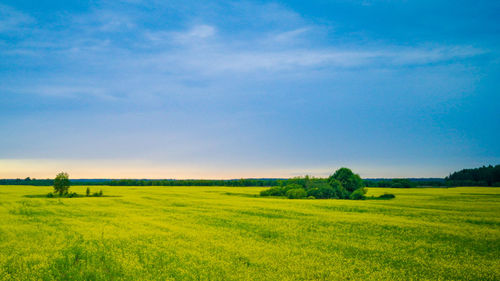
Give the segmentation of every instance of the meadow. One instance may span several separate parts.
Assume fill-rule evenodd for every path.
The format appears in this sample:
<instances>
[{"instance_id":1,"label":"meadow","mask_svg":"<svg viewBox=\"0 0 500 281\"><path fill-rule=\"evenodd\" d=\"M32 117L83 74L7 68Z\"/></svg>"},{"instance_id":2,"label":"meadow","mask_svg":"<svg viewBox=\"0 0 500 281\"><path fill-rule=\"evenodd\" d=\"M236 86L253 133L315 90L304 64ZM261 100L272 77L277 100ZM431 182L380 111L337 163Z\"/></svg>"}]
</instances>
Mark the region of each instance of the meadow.
<instances>
[{"instance_id":1,"label":"meadow","mask_svg":"<svg viewBox=\"0 0 500 281\"><path fill-rule=\"evenodd\" d=\"M132 187L107 186L91 187L93 192L102 189L106 197L56 198L44 198L52 187L16 186L0 186L0 280L357 280L500 280L500 189L484 187L391 189L369 187L367 196L378 195L388 192L397 195L393 200L292 200L280 198L264 198L256 196L265 188L243 187ZM80 186L70 189L84 195L86 187Z\"/></svg>"}]
</instances>

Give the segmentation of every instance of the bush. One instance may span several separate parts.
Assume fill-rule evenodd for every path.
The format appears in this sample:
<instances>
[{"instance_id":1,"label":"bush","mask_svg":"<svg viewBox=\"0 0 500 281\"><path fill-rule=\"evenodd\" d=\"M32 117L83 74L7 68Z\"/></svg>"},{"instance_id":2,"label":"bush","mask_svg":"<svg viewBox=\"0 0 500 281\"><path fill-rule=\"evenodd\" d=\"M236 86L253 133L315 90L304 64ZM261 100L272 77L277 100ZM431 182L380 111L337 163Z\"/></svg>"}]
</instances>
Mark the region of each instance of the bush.
<instances>
[{"instance_id":1,"label":"bush","mask_svg":"<svg viewBox=\"0 0 500 281\"><path fill-rule=\"evenodd\" d=\"M272 187L274 188L267 189L260 192L260 195L263 196L282 196L284 195L282 187Z\"/></svg>"},{"instance_id":2,"label":"bush","mask_svg":"<svg viewBox=\"0 0 500 281\"><path fill-rule=\"evenodd\" d=\"M354 174L349 168L340 168L327 179L315 178L311 178L307 176L303 178L296 178L280 181L281 187L273 187L260 192L260 196L285 196L291 199L305 198L326 199L364 199L366 191L364 183L358 174Z\"/></svg>"},{"instance_id":3,"label":"bush","mask_svg":"<svg viewBox=\"0 0 500 281\"><path fill-rule=\"evenodd\" d=\"M313 196L308 196L307 199L317 199Z\"/></svg>"},{"instance_id":4,"label":"bush","mask_svg":"<svg viewBox=\"0 0 500 281\"><path fill-rule=\"evenodd\" d=\"M78 194L75 192L70 192L72 193L67 193L65 196L69 198L76 197L78 197Z\"/></svg>"},{"instance_id":5,"label":"bush","mask_svg":"<svg viewBox=\"0 0 500 281\"><path fill-rule=\"evenodd\" d=\"M336 198L345 199L349 198L349 193L343 186L339 180L334 179L330 179L329 182L330 185L330 189L324 189L324 192L328 192L327 193L325 198Z\"/></svg>"},{"instance_id":6,"label":"bush","mask_svg":"<svg viewBox=\"0 0 500 281\"><path fill-rule=\"evenodd\" d=\"M53 198L54 196L55 195L51 192L50 191L47 195L48 198Z\"/></svg>"},{"instance_id":7,"label":"bush","mask_svg":"<svg viewBox=\"0 0 500 281\"><path fill-rule=\"evenodd\" d=\"M311 187L306 189L308 196L313 196L318 199L324 199L339 198L337 190L333 188L328 183L324 182L318 182L310 185Z\"/></svg>"},{"instance_id":8,"label":"bush","mask_svg":"<svg viewBox=\"0 0 500 281\"><path fill-rule=\"evenodd\" d=\"M286 195L286 192L290 191L288 190L297 189L303 189L303 186L298 184L292 183L293 184L288 184L283 187L282 186L283 194Z\"/></svg>"},{"instance_id":9,"label":"bush","mask_svg":"<svg viewBox=\"0 0 500 281\"><path fill-rule=\"evenodd\" d=\"M296 189L291 189L286 192L286 196L290 199L302 199L307 197L307 192L302 188L294 188Z\"/></svg>"},{"instance_id":10,"label":"bush","mask_svg":"<svg viewBox=\"0 0 500 281\"><path fill-rule=\"evenodd\" d=\"M323 198L328 199L340 199L347 198L345 194L345 191L341 185L334 187L326 187L320 188L320 190L323 196Z\"/></svg>"},{"instance_id":11,"label":"bush","mask_svg":"<svg viewBox=\"0 0 500 281\"><path fill-rule=\"evenodd\" d=\"M301 189L302 187L301 185L297 184L288 184L288 185L277 187L273 187L269 189L261 191L260 194L262 196L286 196L287 191L294 189Z\"/></svg>"},{"instance_id":12,"label":"bush","mask_svg":"<svg viewBox=\"0 0 500 281\"><path fill-rule=\"evenodd\" d=\"M361 200L365 199L365 195L366 191L364 188L359 188L350 194L349 198L353 200Z\"/></svg>"},{"instance_id":13,"label":"bush","mask_svg":"<svg viewBox=\"0 0 500 281\"><path fill-rule=\"evenodd\" d=\"M320 193L319 188L309 188L311 189L307 189L307 193L308 197L322 198L321 197L321 191Z\"/></svg>"},{"instance_id":14,"label":"bush","mask_svg":"<svg viewBox=\"0 0 500 281\"><path fill-rule=\"evenodd\" d=\"M86 196L89 197L91 192L90 193L90 189L91 188L87 187L86 192Z\"/></svg>"},{"instance_id":15,"label":"bush","mask_svg":"<svg viewBox=\"0 0 500 281\"><path fill-rule=\"evenodd\" d=\"M101 189L98 194L99 197L102 197L103 196L103 192Z\"/></svg>"},{"instance_id":16,"label":"bush","mask_svg":"<svg viewBox=\"0 0 500 281\"><path fill-rule=\"evenodd\" d=\"M383 199L391 199L395 198L395 195L393 194L384 193L384 194L379 196L378 198Z\"/></svg>"}]
</instances>

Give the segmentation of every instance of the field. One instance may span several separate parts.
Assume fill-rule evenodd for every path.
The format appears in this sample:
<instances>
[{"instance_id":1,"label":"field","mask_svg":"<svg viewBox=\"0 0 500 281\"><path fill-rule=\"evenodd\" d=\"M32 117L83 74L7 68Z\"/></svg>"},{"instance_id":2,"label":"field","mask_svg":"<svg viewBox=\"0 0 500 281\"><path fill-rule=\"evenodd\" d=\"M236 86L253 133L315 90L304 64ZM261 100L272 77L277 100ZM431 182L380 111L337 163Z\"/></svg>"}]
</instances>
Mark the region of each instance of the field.
<instances>
[{"instance_id":1,"label":"field","mask_svg":"<svg viewBox=\"0 0 500 281\"><path fill-rule=\"evenodd\" d=\"M391 200L295 200L255 197L262 188L210 187L91 187L92 192L102 188L106 197L76 198L46 198L40 197L51 191L51 187L16 186L0 186L0 280L287 280L500 280L500 188L487 188L369 189L368 195L378 195L388 191L398 196ZM71 187L73 191L84 194L85 187Z\"/></svg>"}]
</instances>

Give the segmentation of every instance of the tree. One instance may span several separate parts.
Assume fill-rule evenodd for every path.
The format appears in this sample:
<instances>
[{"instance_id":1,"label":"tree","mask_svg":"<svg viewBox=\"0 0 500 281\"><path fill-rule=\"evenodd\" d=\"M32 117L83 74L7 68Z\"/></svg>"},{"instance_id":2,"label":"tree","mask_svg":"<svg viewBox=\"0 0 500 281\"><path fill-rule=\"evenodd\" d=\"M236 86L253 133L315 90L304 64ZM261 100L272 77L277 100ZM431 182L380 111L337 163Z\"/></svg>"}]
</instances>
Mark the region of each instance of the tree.
<instances>
[{"instance_id":1,"label":"tree","mask_svg":"<svg viewBox=\"0 0 500 281\"><path fill-rule=\"evenodd\" d=\"M332 178L328 180L328 182L332 189L334 193L332 197L328 197L330 198L334 198L347 199L349 196L349 192L345 189L340 181L336 179Z\"/></svg>"},{"instance_id":2,"label":"tree","mask_svg":"<svg viewBox=\"0 0 500 281\"><path fill-rule=\"evenodd\" d=\"M334 179L338 180L342 185L342 187L346 189L349 193L351 193L356 190L364 187L364 185L363 181L359 175L353 173L350 169L344 167L339 169L334 173L334 174L329 177L329 182L330 182Z\"/></svg>"},{"instance_id":3,"label":"tree","mask_svg":"<svg viewBox=\"0 0 500 281\"><path fill-rule=\"evenodd\" d=\"M349 199L356 200L360 200L365 199L365 195L364 197L365 192L363 188L359 188L350 194Z\"/></svg>"},{"instance_id":4,"label":"tree","mask_svg":"<svg viewBox=\"0 0 500 281\"><path fill-rule=\"evenodd\" d=\"M360 194L363 195L366 193L365 186L363 181L359 175L353 173L350 169L344 167L339 169L332 175L328 178L328 182L336 191L339 198L348 199L346 198L355 199L359 199L363 196L359 196ZM356 192L355 196L351 198L351 195Z\"/></svg>"},{"instance_id":5,"label":"tree","mask_svg":"<svg viewBox=\"0 0 500 281\"><path fill-rule=\"evenodd\" d=\"M67 173L63 172L62 172L58 174L54 180L54 189L55 193L59 193L59 195L62 195L67 193L69 189L70 185L69 176Z\"/></svg>"}]
</instances>

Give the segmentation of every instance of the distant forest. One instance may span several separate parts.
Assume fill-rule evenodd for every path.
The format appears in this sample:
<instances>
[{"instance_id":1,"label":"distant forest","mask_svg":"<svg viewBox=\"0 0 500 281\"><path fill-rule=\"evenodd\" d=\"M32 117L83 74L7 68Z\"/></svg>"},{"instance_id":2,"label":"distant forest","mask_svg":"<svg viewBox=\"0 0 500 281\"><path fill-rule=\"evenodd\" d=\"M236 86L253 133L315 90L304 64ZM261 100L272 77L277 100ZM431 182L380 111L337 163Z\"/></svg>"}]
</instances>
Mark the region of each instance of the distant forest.
<instances>
[{"instance_id":1,"label":"distant forest","mask_svg":"<svg viewBox=\"0 0 500 281\"><path fill-rule=\"evenodd\" d=\"M469 186L473 185L480 186L500 186L500 165L493 166L489 165L478 168L470 169L464 169L453 173L446 178L445 179L448 184L455 186Z\"/></svg>"},{"instance_id":2,"label":"distant forest","mask_svg":"<svg viewBox=\"0 0 500 281\"><path fill-rule=\"evenodd\" d=\"M90 179L74 179L70 181L73 186L101 185L116 186L232 186L236 187L259 186L279 186L282 182L286 182L288 179L243 179L221 180L211 180L189 179L185 180L165 179L161 180L139 179L98 179L94 180ZM51 179L33 179L29 178L23 179L0 179L0 185L23 185L46 186L52 186L54 181Z\"/></svg>"},{"instance_id":3,"label":"distant forest","mask_svg":"<svg viewBox=\"0 0 500 281\"><path fill-rule=\"evenodd\" d=\"M405 179L364 179L364 184L368 187L391 187L395 188L460 186L500 186L500 165L490 166L470 169L464 169L453 173L443 179L421 179L417 178ZM167 179L161 180L135 179L79 179L71 180L71 185L77 186L90 185L129 186L231 186L236 187L259 186L267 187L278 186L282 186L295 183L299 184L314 179L307 176L288 179L242 179L220 180L200 180L196 179L182 180ZM23 179L0 179L0 185L23 185L46 186L52 186L54 183L53 179L33 179L29 178ZM318 178L314 178L315 181L326 181L326 179Z\"/></svg>"}]
</instances>

